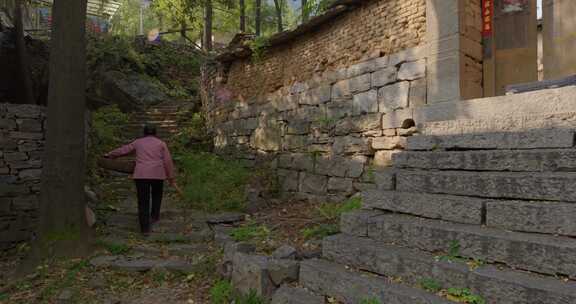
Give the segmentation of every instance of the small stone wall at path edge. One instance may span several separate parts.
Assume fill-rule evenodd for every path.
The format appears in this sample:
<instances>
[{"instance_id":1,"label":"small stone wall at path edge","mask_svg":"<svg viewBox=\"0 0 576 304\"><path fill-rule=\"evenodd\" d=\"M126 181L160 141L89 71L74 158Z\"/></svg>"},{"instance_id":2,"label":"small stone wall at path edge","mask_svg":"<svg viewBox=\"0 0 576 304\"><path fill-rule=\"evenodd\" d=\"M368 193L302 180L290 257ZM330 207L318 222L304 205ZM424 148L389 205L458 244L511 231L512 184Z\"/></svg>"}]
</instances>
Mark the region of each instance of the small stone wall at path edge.
<instances>
[{"instance_id":1,"label":"small stone wall at path edge","mask_svg":"<svg viewBox=\"0 0 576 304\"><path fill-rule=\"evenodd\" d=\"M44 145L45 111L43 107L31 105L0 104L0 250L7 249L22 241L29 239L35 227L37 216L38 201Z\"/></svg>"},{"instance_id":2,"label":"small stone wall at path edge","mask_svg":"<svg viewBox=\"0 0 576 304\"><path fill-rule=\"evenodd\" d=\"M385 169L391 165L391 155L404 148L407 137L413 133L413 108L426 104L427 93L426 72L426 55L424 47L415 47L391 55L368 60L351 66L325 73L310 80L283 87L270 95L244 102L237 101L217 102L206 106L210 109L207 116L211 128L215 134L215 146L218 153L233 155L252 163L262 160L270 161L278 171L283 192L298 197L315 201L341 201L357 192L378 187L385 189L392 184L392 176Z\"/></svg>"}]
</instances>

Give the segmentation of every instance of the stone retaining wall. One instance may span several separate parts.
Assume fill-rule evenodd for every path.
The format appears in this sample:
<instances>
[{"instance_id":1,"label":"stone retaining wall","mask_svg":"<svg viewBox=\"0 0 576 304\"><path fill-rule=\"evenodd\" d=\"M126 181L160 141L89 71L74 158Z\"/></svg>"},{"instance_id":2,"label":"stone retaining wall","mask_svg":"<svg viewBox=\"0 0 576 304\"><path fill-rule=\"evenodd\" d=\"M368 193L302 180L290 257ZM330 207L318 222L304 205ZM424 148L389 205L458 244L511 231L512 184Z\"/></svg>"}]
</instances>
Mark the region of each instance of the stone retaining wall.
<instances>
[{"instance_id":1,"label":"stone retaining wall","mask_svg":"<svg viewBox=\"0 0 576 304\"><path fill-rule=\"evenodd\" d=\"M8 248L19 242L29 238L34 228L37 217L38 199L37 195L39 191L44 143L45 117L45 111L43 107L30 105L0 104L0 249Z\"/></svg>"},{"instance_id":2,"label":"stone retaining wall","mask_svg":"<svg viewBox=\"0 0 576 304\"><path fill-rule=\"evenodd\" d=\"M253 163L261 158L271 159L278 170L283 190L312 200L342 200L358 191L387 185L388 176L379 169L389 166L393 154L404 148L407 136L413 134L413 108L426 104L426 48L416 47L387 56L379 57L337 70L320 78L315 78L280 88L274 93L247 101L234 101L219 103L216 98L207 106L212 107L207 116L209 124L215 135L215 145L218 152L227 155L231 154Z\"/></svg>"}]
</instances>

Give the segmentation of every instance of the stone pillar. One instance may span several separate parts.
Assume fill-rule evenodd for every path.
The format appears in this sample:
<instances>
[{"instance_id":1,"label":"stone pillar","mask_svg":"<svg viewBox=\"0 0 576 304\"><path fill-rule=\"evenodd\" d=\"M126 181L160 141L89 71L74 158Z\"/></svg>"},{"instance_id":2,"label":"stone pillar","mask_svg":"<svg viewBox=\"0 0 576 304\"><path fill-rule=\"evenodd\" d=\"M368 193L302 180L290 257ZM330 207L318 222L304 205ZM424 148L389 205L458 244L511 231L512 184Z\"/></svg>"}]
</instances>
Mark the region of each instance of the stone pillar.
<instances>
[{"instance_id":1,"label":"stone pillar","mask_svg":"<svg viewBox=\"0 0 576 304\"><path fill-rule=\"evenodd\" d=\"M482 97L482 56L481 33L481 12L480 0L427 0L427 36L429 51L427 64L428 76L428 104L434 103Z\"/></svg>"},{"instance_id":2,"label":"stone pillar","mask_svg":"<svg viewBox=\"0 0 576 304\"><path fill-rule=\"evenodd\" d=\"M543 0L543 22L544 56L543 60L544 66L544 79L548 80L560 78L576 74L576 56L573 55L576 48L576 18L573 17L576 15L576 1L572 0Z\"/></svg>"}]
</instances>

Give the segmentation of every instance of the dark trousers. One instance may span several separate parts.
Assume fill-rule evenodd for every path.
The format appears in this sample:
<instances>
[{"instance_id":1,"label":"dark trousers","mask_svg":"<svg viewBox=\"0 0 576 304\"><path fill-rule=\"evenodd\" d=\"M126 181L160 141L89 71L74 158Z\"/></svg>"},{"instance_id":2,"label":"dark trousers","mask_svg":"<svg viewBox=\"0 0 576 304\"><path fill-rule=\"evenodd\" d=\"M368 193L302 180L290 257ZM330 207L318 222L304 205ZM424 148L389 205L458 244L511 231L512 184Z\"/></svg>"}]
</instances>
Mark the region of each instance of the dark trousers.
<instances>
[{"instance_id":1,"label":"dark trousers","mask_svg":"<svg viewBox=\"0 0 576 304\"><path fill-rule=\"evenodd\" d=\"M138 207L140 228L142 233L147 233L151 232L151 220L154 222L159 220L161 204L163 196L163 188L164 182L163 180L147 179L135 179L136 189L137 189Z\"/></svg>"}]
</instances>

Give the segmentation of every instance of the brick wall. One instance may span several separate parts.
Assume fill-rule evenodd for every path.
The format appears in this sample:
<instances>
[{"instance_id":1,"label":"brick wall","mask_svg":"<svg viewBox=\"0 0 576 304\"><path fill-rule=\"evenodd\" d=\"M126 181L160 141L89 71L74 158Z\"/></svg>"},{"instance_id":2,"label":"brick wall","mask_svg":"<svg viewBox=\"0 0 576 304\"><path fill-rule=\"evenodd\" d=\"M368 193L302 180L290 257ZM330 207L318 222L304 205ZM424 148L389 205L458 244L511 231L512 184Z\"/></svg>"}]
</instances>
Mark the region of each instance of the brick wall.
<instances>
[{"instance_id":1,"label":"brick wall","mask_svg":"<svg viewBox=\"0 0 576 304\"><path fill-rule=\"evenodd\" d=\"M0 249L8 248L18 242L28 239L33 231L37 218L38 196L42 164L42 158L44 146L45 112L43 107L28 105L0 104Z\"/></svg>"},{"instance_id":2,"label":"brick wall","mask_svg":"<svg viewBox=\"0 0 576 304\"><path fill-rule=\"evenodd\" d=\"M364 2L359 8L340 16L328 23L290 43L270 48L262 61L254 64L251 58L234 61L231 66L228 74L226 87L239 99L247 98L272 92L281 87L291 84L296 81L302 81L324 72L351 65L366 59L395 53L407 48L417 46L424 42L426 27L426 15L425 0L376 0Z\"/></svg>"}]
</instances>

